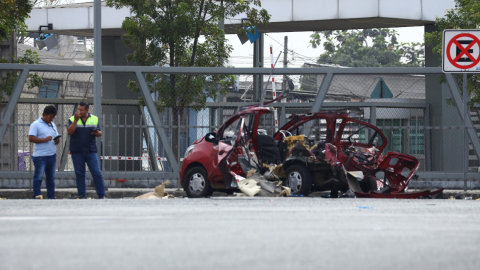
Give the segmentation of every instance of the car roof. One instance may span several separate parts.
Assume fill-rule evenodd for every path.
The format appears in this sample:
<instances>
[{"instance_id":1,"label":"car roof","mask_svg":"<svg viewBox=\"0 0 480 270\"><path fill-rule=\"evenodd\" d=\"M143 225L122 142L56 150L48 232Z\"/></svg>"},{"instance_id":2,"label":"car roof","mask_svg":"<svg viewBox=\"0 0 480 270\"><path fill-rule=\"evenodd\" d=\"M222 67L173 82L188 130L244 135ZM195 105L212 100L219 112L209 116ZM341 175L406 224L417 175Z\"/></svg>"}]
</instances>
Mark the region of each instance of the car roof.
<instances>
[{"instance_id":1,"label":"car roof","mask_svg":"<svg viewBox=\"0 0 480 270\"><path fill-rule=\"evenodd\" d=\"M247 108L239 112L240 113L246 113L258 111L265 111L272 112L273 110L273 108L271 107L249 107L251 108Z\"/></svg>"},{"instance_id":2,"label":"car roof","mask_svg":"<svg viewBox=\"0 0 480 270\"><path fill-rule=\"evenodd\" d=\"M288 119L292 120L293 119L310 118L310 117L314 118L319 117L330 117L343 118L347 118L349 117L349 113L348 112L340 111L322 111L318 112L305 114L292 114Z\"/></svg>"},{"instance_id":3,"label":"car roof","mask_svg":"<svg viewBox=\"0 0 480 270\"><path fill-rule=\"evenodd\" d=\"M306 121L317 118L335 118L346 119L350 118L348 112L342 111L322 111L318 112L305 114L293 114L286 120L288 120L286 124L279 128L278 131L287 129L299 122Z\"/></svg>"}]
</instances>

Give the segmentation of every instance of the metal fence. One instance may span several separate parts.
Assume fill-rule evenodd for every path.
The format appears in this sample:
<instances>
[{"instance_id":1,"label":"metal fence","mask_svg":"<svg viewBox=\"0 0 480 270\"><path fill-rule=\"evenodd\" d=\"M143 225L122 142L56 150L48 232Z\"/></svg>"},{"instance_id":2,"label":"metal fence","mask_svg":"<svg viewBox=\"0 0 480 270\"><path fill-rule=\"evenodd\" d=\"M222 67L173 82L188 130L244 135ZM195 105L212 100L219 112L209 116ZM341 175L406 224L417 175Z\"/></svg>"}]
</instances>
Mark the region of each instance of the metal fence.
<instances>
[{"instance_id":1,"label":"metal fence","mask_svg":"<svg viewBox=\"0 0 480 270\"><path fill-rule=\"evenodd\" d=\"M463 123L462 104L458 88L452 77L443 84L437 82L442 70L435 68L382 69L372 68L346 69L302 68L300 69L275 69L277 96L287 85L284 75L288 75L294 86L286 100L268 105L276 109L274 115L265 117L260 127L270 134L288 121L289 116L321 110L349 109L353 117L376 125L384 132L388 140L386 151L396 151L412 155L420 159L419 180L412 184L418 187L433 186L457 187L467 184L468 188L478 188L480 162L476 153L480 146L476 132L480 127L479 110L471 110L466 129ZM218 127L242 106L254 104L253 100L258 97L259 89L253 89L252 75L267 75L271 70L265 69L119 67L103 66L102 71L102 110L100 120L103 136L99 139L101 168L107 187L153 187L166 180L170 180L173 187L178 185L179 165L184 152L191 143ZM76 104L81 101L93 102L93 67L69 67L30 65L0 65L0 71L18 70L19 78L15 89L8 99L1 103L0 188L10 188L31 187L34 168L30 157L33 152L33 145L27 141L29 125L41 116L44 106L54 104L59 112L54 121L62 138L57 150L57 187L75 187L72 161L69 154L68 119L76 110ZM236 80L216 101L208 96L208 91L218 91L218 85L208 85L211 78L216 75L236 75ZM43 80L42 86L29 89L25 74L38 74ZM169 107L169 90L177 102L184 100L187 106ZM432 90L443 93L439 104L432 105ZM264 83L267 101L272 99L273 95L271 84ZM206 107L200 108L195 106L196 100L191 98L193 92L199 100L206 100ZM442 100L450 97L456 102L456 106L441 104ZM177 76L176 89L168 85L173 74ZM428 89L430 80L436 80L436 89ZM468 162L463 151L465 144L469 145ZM465 143L464 132L468 133L470 140ZM87 181L90 185L91 179L87 173ZM148 88L157 89L153 94ZM96 114L91 105L90 112Z\"/></svg>"}]
</instances>

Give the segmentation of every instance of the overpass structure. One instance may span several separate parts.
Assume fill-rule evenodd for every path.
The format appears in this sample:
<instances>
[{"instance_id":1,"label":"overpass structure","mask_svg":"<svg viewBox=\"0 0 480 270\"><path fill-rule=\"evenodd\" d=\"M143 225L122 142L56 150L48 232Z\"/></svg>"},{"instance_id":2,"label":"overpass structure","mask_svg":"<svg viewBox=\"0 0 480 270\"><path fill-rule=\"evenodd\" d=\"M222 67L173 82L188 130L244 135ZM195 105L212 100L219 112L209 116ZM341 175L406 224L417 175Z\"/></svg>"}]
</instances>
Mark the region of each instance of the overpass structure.
<instances>
[{"instance_id":1,"label":"overpass structure","mask_svg":"<svg viewBox=\"0 0 480 270\"><path fill-rule=\"evenodd\" d=\"M456 7L454 0L405 0L401 1L391 0L263 0L262 5L271 15L270 25L257 26L260 32L285 32L377 28L416 26L432 24L437 16L443 16L446 10ZM43 32L52 32L65 35L88 36L93 36L93 2L34 8L31 13L31 17L26 21L29 31L36 31L40 25L53 24L53 30ZM122 34L121 26L124 18L131 15L130 10L126 8L117 9L106 6L106 2L102 2L102 36L118 36ZM246 16L241 14L233 18L225 18L225 29L227 34L231 33L231 25L240 25L240 19Z\"/></svg>"}]
</instances>

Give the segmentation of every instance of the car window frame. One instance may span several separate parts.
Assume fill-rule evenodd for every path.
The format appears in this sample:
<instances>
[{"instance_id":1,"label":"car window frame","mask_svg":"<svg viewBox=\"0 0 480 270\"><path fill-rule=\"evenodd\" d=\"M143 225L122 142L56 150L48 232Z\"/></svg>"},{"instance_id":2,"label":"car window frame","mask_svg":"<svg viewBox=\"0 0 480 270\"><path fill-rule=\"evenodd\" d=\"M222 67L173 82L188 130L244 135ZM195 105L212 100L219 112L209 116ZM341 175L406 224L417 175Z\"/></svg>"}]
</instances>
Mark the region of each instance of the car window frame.
<instances>
[{"instance_id":1,"label":"car window frame","mask_svg":"<svg viewBox=\"0 0 480 270\"><path fill-rule=\"evenodd\" d=\"M376 131L378 135L382 138L383 142L383 144L379 146L377 144L376 148L380 150L380 154L386 147L388 142L385 135L383 133L379 128L369 123L365 122L352 118L344 118L336 134L335 141L335 145L340 148L342 140L341 136L343 135L347 122L351 121L352 122L366 126L371 128Z\"/></svg>"}]
</instances>

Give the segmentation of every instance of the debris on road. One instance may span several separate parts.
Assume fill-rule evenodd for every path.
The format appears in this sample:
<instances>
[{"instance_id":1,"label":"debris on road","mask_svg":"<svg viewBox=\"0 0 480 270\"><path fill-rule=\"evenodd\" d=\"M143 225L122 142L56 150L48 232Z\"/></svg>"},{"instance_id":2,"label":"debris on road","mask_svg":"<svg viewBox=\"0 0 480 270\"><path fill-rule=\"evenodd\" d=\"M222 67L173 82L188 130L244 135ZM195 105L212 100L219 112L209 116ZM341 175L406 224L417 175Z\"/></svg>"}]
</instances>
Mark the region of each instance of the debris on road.
<instances>
[{"instance_id":1,"label":"debris on road","mask_svg":"<svg viewBox=\"0 0 480 270\"><path fill-rule=\"evenodd\" d=\"M153 192L150 192L139 196L134 199L164 199L175 198L174 196L165 192L165 186L171 183L168 180L163 183L155 188Z\"/></svg>"},{"instance_id":2,"label":"debris on road","mask_svg":"<svg viewBox=\"0 0 480 270\"><path fill-rule=\"evenodd\" d=\"M255 196L270 197L288 197L291 195L291 191L289 187L282 186L282 181L270 181L266 180L264 176L257 173L253 173L246 178L245 179L241 179L237 182L238 188L242 193L236 193L237 197L247 196L251 197Z\"/></svg>"}]
</instances>

